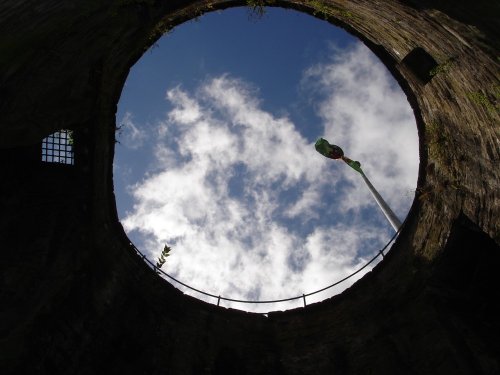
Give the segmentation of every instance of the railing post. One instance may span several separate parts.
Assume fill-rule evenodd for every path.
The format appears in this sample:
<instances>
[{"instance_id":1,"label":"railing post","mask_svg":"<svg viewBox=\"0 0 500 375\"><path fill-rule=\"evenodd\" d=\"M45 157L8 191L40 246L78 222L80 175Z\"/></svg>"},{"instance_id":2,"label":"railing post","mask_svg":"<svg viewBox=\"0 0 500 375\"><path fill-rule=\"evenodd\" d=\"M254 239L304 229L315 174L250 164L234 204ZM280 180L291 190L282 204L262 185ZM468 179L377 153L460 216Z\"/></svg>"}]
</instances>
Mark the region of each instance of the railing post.
<instances>
[{"instance_id":1,"label":"railing post","mask_svg":"<svg viewBox=\"0 0 500 375\"><path fill-rule=\"evenodd\" d=\"M303 299L304 306L305 308L307 304L306 303L306 298L304 294L302 295Z\"/></svg>"},{"instance_id":2,"label":"railing post","mask_svg":"<svg viewBox=\"0 0 500 375\"><path fill-rule=\"evenodd\" d=\"M218 307L220 304L220 302L221 298L219 294L217 304Z\"/></svg>"},{"instance_id":3,"label":"railing post","mask_svg":"<svg viewBox=\"0 0 500 375\"><path fill-rule=\"evenodd\" d=\"M385 257L383 250L379 250L379 252L382 256L382 258L386 258Z\"/></svg>"}]
</instances>

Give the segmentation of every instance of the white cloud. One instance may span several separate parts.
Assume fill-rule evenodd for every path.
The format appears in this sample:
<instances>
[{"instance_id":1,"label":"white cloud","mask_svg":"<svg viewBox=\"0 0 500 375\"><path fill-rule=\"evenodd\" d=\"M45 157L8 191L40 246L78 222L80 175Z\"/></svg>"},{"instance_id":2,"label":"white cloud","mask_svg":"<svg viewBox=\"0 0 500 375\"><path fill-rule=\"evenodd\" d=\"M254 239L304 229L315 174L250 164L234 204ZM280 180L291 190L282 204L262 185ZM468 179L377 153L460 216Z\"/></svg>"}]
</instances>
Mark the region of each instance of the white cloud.
<instances>
[{"instance_id":1,"label":"white cloud","mask_svg":"<svg viewBox=\"0 0 500 375\"><path fill-rule=\"evenodd\" d=\"M188 97L186 93L181 90L180 86L179 86L167 92L166 97L174 106L174 109L170 112L168 116L170 121L174 122L178 125L186 125L191 124L197 120L201 116L200 109L196 101Z\"/></svg>"},{"instance_id":2,"label":"white cloud","mask_svg":"<svg viewBox=\"0 0 500 375\"><path fill-rule=\"evenodd\" d=\"M367 261L365 246L387 240L385 229L362 221L361 209L372 202L359 176L342 163L326 159L317 154L312 143L305 138L287 117L275 117L261 109L256 90L239 80L225 75L207 81L194 93L184 92L180 86L170 90L165 95L172 107L165 120L157 124L157 136L152 148L158 160L155 170L131 188L135 203L133 209L122 221L126 230L142 232L144 239L143 249L152 260L156 259L166 242L174 247L164 269L186 283L213 294L242 299L273 299L294 296L321 288L351 273ZM322 92L320 114L324 120L326 138L342 146L350 157L361 159L367 174L391 204L403 209L408 206L407 186L416 186L416 130L407 105L388 80L388 75L363 47L357 47L328 64L309 69L304 79L316 81L314 88ZM260 312L302 305L300 300L291 304L267 305L232 305L238 308ZM321 299L350 285L350 281L333 290L308 298L309 302ZM405 153L398 149L405 142ZM347 217L349 223L340 220Z\"/></svg>"},{"instance_id":3,"label":"white cloud","mask_svg":"<svg viewBox=\"0 0 500 375\"><path fill-rule=\"evenodd\" d=\"M303 192L298 200L288 207L284 213L286 217L293 218L300 217L308 219L318 217L318 213L314 211L315 203L321 200L321 195L318 189L310 188Z\"/></svg>"},{"instance_id":4,"label":"white cloud","mask_svg":"<svg viewBox=\"0 0 500 375\"><path fill-rule=\"evenodd\" d=\"M133 121L133 116L130 112L126 112L124 116L120 122L121 126L119 130L119 141L127 147L131 149L136 149L141 148L147 138L147 132L138 125Z\"/></svg>"},{"instance_id":5,"label":"white cloud","mask_svg":"<svg viewBox=\"0 0 500 375\"><path fill-rule=\"evenodd\" d=\"M413 113L406 99L385 68L363 44L359 43L353 48L343 53L337 53L332 63L315 66L307 71L304 79L326 97L321 103L319 112L324 121L326 138L332 142L341 146L350 158L361 161L363 170L382 195L401 217L405 215L411 199L405 192L416 187L418 164L418 152L417 131ZM341 172L344 178L353 183L355 191L348 196L343 205L344 209L361 208L360 202L374 204L360 177L345 167Z\"/></svg>"}]
</instances>

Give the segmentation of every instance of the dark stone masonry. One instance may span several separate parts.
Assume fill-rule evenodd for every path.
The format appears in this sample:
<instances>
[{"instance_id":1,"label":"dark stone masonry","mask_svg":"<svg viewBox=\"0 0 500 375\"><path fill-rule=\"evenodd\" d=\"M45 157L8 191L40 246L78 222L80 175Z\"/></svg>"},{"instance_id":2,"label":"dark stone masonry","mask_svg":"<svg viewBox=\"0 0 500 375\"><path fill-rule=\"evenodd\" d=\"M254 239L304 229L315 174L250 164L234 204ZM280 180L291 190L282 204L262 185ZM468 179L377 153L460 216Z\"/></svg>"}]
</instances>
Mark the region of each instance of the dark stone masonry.
<instances>
[{"instance_id":1,"label":"dark stone masonry","mask_svg":"<svg viewBox=\"0 0 500 375\"><path fill-rule=\"evenodd\" d=\"M138 0L2 0L0 8L0 374L190 374L194 375L411 374L500 374L500 236L499 231L500 203L500 104L500 1L484 0L276 0L271 5L297 9L347 29L366 43L398 80L415 113L420 141L420 166L417 193L403 231L384 260L373 271L340 295L308 307L262 315L216 307L185 295L157 276L134 252L117 218L112 179L116 106L129 69L166 30L208 11L246 4L242 1ZM41 140L60 129L73 130L74 165L41 162Z\"/></svg>"}]
</instances>

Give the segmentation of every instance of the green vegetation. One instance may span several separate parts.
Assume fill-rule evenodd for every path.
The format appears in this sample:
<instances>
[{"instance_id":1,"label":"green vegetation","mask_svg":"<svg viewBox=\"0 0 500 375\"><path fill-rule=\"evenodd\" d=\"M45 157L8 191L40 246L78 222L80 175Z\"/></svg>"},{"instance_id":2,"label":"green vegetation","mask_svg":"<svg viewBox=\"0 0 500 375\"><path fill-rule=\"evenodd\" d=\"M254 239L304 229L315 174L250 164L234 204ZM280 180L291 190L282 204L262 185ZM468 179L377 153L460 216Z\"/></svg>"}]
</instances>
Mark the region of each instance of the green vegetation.
<instances>
[{"instance_id":1,"label":"green vegetation","mask_svg":"<svg viewBox=\"0 0 500 375\"><path fill-rule=\"evenodd\" d=\"M449 161L447 157L447 151L450 147L451 143L448 137L445 133L443 127L441 123L437 121L434 121L427 124L426 131L426 135L428 140L429 150L429 156L441 164L449 164Z\"/></svg>"},{"instance_id":2,"label":"green vegetation","mask_svg":"<svg viewBox=\"0 0 500 375\"><path fill-rule=\"evenodd\" d=\"M266 11L264 6L273 4L276 0L246 0L246 4L249 8L250 12L249 13L249 18L251 19L255 19L257 20L262 18L265 14Z\"/></svg>"},{"instance_id":3,"label":"green vegetation","mask_svg":"<svg viewBox=\"0 0 500 375\"><path fill-rule=\"evenodd\" d=\"M451 58L446 59L443 63L439 64L429 72L430 77L431 76L435 76L438 74L445 73L449 71L454 64L457 58L453 57L449 57Z\"/></svg>"},{"instance_id":4,"label":"green vegetation","mask_svg":"<svg viewBox=\"0 0 500 375\"><path fill-rule=\"evenodd\" d=\"M200 16L201 16L207 11L213 10L214 6L213 2L209 1L204 4L203 7L196 7L195 12L194 10L195 16L194 20L197 21L198 21Z\"/></svg>"},{"instance_id":5,"label":"green vegetation","mask_svg":"<svg viewBox=\"0 0 500 375\"><path fill-rule=\"evenodd\" d=\"M75 145L74 144L74 138L73 131L71 130L64 130L65 133L66 131L67 137L67 144L71 146Z\"/></svg>"},{"instance_id":6,"label":"green vegetation","mask_svg":"<svg viewBox=\"0 0 500 375\"><path fill-rule=\"evenodd\" d=\"M493 95L494 99L490 99L486 94L480 91L472 92L468 92L467 96L471 101L478 105L485 107L490 113L494 114L500 111L499 103L498 102L500 98L500 86L494 86L493 89Z\"/></svg>"},{"instance_id":7,"label":"green vegetation","mask_svg":"<svg viewBox=\"0 0 500 375\"><path fill-rule=\"evenodd\" d=\"M167 257L171 255L169 254L171 250L171 249L169 246L165 245L163 250L157 261L156 266L159 270L162 267L165 262Z\"/></svg>"},{"instance_id":8,"label":"green vegetation","mask_svg":"<svg viewBox=\"0 0 500 375\"><path fill-rule=\"evenodd\" d=\"M317 15L321 14L326 21L330 16L339 16L345 18L353 18L353 13L337 6L331 5L326 5L323 1L319 0L311 0L307 3L314 9L313 15Z\"/></svg>"},{"instance_id":9,"label":"green vegetation","mask_svg":"<svg viewBox=\"0 0 500 375\"><path fill-rule=\"evenodd\" d=\"M323 16L326 20L328 17L330 12L329 9L322 1L318 0L310 0L309 4L314 10L313 15L315 15L315 16L319 14Z\"/></svg>"},{"instance_id":10,"label":"green vegetation","mask_svg":"<svg viewBox=\"0 0 500 375\"><path fill-rule=\"evenodd\" d=\"M148 39L151 41L155 40L163 35L168 33L172 30L172 26L166 23L166 22L162 22L158 24L157 24L155 28L153 29L149 35Z\"/></svg>"}]
</instances>

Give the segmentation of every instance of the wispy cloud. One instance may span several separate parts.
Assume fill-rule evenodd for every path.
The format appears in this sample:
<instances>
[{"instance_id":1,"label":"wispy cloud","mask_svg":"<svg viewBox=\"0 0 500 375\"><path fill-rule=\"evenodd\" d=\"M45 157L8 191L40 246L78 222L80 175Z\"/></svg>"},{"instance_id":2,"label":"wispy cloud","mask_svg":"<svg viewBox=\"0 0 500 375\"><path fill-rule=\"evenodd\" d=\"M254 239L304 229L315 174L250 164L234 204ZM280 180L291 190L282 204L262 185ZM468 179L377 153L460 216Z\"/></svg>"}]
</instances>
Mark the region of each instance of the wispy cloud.
<instances>
[{"instance_id":1,"label":"wispy cloud","mask_svg":"<svg viewBox=\"0 0 500 375\"><path fill-rule=\"evenodd\" d=\"M133 119L133 116L130 112L126 112L119 125L119 130L120 142L123 142L125 146L131 149L137 149L143 146L144 143L147 138L147 132L138 125L137 125Z\"/></svg>"},{"instance_id":2,"label":"wispy cloud","mask_svg":"<svg viewBox=\"0 0 500 375\"><path fill-rule=\"evenodd\" d=\"M333 62L312 67L306 72L304 80L309 87L314 89L324 97L319 106L319 113L324 122L326 138L343 147L347 155L356 160L361 161L363 169L377 188L400 216L404 216L407 210L409 197L404 193L414 188L416 184L418 165L418 152L417 131L414 117L406 98L390 76L386 69L364 45L358 43L354 48L340 53L334 53ZM342 176L354 185L354 190L344 202L344 209L360 208L360 201L372 205L369 193L357 175L343 169Z\"/></svg>"},{"instance_id":3,"label":"wispy cloud","mask_svg":"<svg viewBox=\"0 0 500 375\"><path fill-rule=\"evenodd\" d=\"M173 246L172 255L164 266L165 270L191 285L217 295L246 299L267 299L284 298L316 290L349 274L366 262L369 252L389 238L383 220L367 221L367 209L372 209L371 199L359 176L346 166L321 157L290 118L276 116L261 109L257 90L241 80L226 75L210 79L193 92L187 92L179 86L168 90L166 97L171 107L164 120L158 123L151 147L157 158L156 169L131 187L135 205L122 221L127 232L142 233L142 247L152 259L157 258L165 242ZM389 201L405 214L411 200L405 192L416 184L416 131L411 112L385 70L364 47L359 46L345 53L335 53L332 62L310 68L303 77L311 95L319 95L319 114L324 122L326 138L342 146L349 156L361 160L366 172ZM291 305L263 306L233 305L238 308L262 311L300 306L300 302ZM308 300L313 301L332 295L330 291ZM350 285L352 281L337 287L336 292Z\"/></svg>"}]
</instances>

